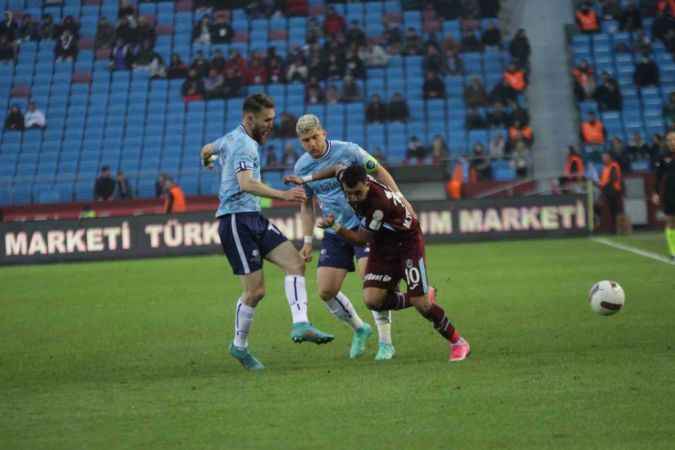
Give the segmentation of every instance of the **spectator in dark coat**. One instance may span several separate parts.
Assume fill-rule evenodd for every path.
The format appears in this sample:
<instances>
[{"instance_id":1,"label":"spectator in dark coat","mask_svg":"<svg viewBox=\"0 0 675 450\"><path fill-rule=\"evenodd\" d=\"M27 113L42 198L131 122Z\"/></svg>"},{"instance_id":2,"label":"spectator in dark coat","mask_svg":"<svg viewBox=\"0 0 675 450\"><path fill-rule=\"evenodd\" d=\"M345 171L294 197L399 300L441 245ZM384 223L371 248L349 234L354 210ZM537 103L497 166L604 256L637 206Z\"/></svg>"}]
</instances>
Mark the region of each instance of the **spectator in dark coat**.
<instances>
[{"instance_id":1,"label":"spectator in dark coat","mask_svg":"<svg viewBox=\"0 0 675 450\"><path fill-rule=\"evenodd\" d=\"M472 77L470 83L464 88L464 92L463 94L466 105L470 107L483 107L487 106L488 102L488 96L486 91L480 78L476 77Z\"/></svg>"},{"instance_id":2,"label":"spectator in dark coat","mask_svg":"<svg viewBox=\"0 0 675 450\"><path fill-rule=\"evenodd\" d=\"M648 56L646 55L641 58L641 61L636 66L634 74L634 82L639 87L644 87L658 85L660 78L659 69L655 62Z\"/></svg>"},{"instance_id":3,"label":"spectator in dark coat","mask_svg":"<svg viewBox=\"0 0 675 450\"><path fill-rule=\"evenodd\" d=\"M42 19L39 26L39 32L41 39L53 39L54 35L55 25L53 21L53 17L49 14L45 14Z\"/></svg>"},{"instance_id":4,"label":"spectator in dark coat","mask_svg":"<svg viewBox=\"0 0 675 450\"><path fill-rule=\"evenodd\" d=\"M128 180L122 171L118 170L116 175L115 192L115 198L124 200L125 199L132 199L132 194L130 184Z\"/></svg>"},{"instance_id":5,"label":"spectator in dark coat","mask_svg":"<svg viewBox=\"0 0 675 450\"><path fill-rule=\"evenodd\" d=\"M446 98L446 93L445 86L443 80L436 74L432 72L427 72L426 79L423 85L423 96L425 99L440 98Z\"/></svg>"},{"instance_id":6,"label":"spectator in dark coat","mask_svg":"<svg viewBox=\"0 0 675 450\"><path fill-rule=\"evenodd\" d=\"M77 57L78 51L78 44L75 35L70 32L69 30L65 30L59 37L57 40L54 51L55 55L57 61L68 60L72 61Z\"/></svg>"},{"instance_id":7,"label":"spectator in dark coat","mask_svg":"<svg viewBox=\"0 0 675 450\"><path fill-rule=\"evenodd\" d=\"M194 70L198 78L203 78L207 76L210 69L210 64L208 60L204 56L203 52L199 49L196 56L193 60L189 68L190 70Z\"/></svg>"},{"instance_id":8,"label":"spectator in dark coat","mask_svg":"<svg viewBox=\"0 0 675 450\"><path fill-rule=\"evenodd\" d=\"M371 97L371 100L366 107L365 114L367 123L380 122L385 122L387 119L387 110L386 105L382 103L379 95L376 94Z\"/></svg>"},{"instance_id":9,"label":"spectator in dark coat","mask_svg":"<svg viewBox=\"0 0 675 450\"><path fill-rule=\"evenodd\" d=\"M659 39L666 45L667 40L666 38L669 31L675 29L675 18L667 14L663 11L658 11L657 15L652 24L651 30L651 34L653 39Z\"/></svg>"},{"instance_id":10,"label":"spectator in dark coat","mask_svg":"<svg viewBox=\"0 0 675 450\"><path fill-rule=\"evenodd\" d=\"M0 37L2 36L6 37L8 41L13 42L18 38L18 25L16 21L12 12L8 10L4 12L4 19L0 25Z\"/></svg>"},{"instance_id":11,"label":"spectator in dark coat","mask_svg":"<svg viewBox=\"0 0 675 450\"><path fill-rule=\"evenodd\" d=\"M94 190L94 199L97 201L107 201L111 199L115 190L116 183L111 174L110 167L106 166L102 166L100 174L95 181Z\"/></svg>"},{"instance_id":12,"label":"spectator in dark coat","mask_svg":"<svg viewBox=\"0 0 675 450\"><path fill-rule=\"evenodd\" d=\"M188 72L188 68L186 64L184 64L180 57L177 53L172 54L170 64L167 70L167 78L172 79L176 79L183 78L187 77Z\"/></svg>"},{"instance_id":13,"label":"spectator in dark coat","mask_svg":"<svg viewBox=\"0 0 675 450\"><path fill-rule=\"evenodd\" d=\"M106 16L102 16L98 22L97 27L95 38L95 49L108 48L112 48L115 42L115 29L111 23L108 20Z\"/></svg>"},{"instance_id":14,"label":"spectator in dark coat","mask_svg":"<svg viewBox=\"0 0 675 450\"><path fill-rule=\"evenodd\" d=\"M480 112L476 107L470 107L466 114L465 121L467 129L483 129L488 128L486 119Z\"/></svg>"},{"instance_id":15,"label":"spectator in dark coat","mask_svg":"<svg viewBox=\"0 0 675 450\"><path fill-rule=\"evenodd\" d=\"M30 15L27 14L23 16L21 26L18 31L18 36L23 40L27 40L36 41L40 40L39 28L39 24L33 20Z\"/></svg>"},{"instance_id":16,"label":"spectator in dark coat","mask_svg":"<svg viewBox=\"0 0 675 450\"><path fill-rule=\"evenodd\" d=\"M397 121L404 122L409 119L409 109L407 103L403 97L398 91L392 97L387 107L387 117L389 121Z\"/></svg>"},{"instance_id":17,"label":"spectator in dark coat","mask_svg":"<svg viewBox=\"0 0 675 450\"><path fill-rule=\"evenodd\" d=\"M612 78L606 71L603 75L603 81L601 85L597 87L594 94L594 98L598 103L599 106L602 111L617 111L622 109L622 96L617 81Z\"/></svg>"},{"instance_id":18,"label":"spectator in dark coat","mask_svg":"<svg viewBox=\"0 0 675 450\"><path fill-rule=\"evenodd\" d=\"M630 4L624 8L619 20L620 24L620 29L623 31L630 31L630 32L642 29L642 19L641 14L638 8L634 2Z\"/></svg>"},{"instance_id":19,"label":"spectator in dark coat","mask_svg":"<svg viewBox=\"0 0 675 450\"><path fill-rule=\"evenodd\" d=\"M512 119L511 115L508 110L505 109L502 102L497 101L499 102L495 102L494 108L490 110L487 114L487 122L490 127L499 128L506 128L512 123Z\"/></svg>"},{"instance_id":20,"label":"spectator in dark coat","mask_svg":"<svg viewBox=\"0 0 675 450\"><path fill-rule=\"evenodd\" d=\"M185 102L195 101L198 100L202 100L204 95L204 87L202 81L198 76L197 72L193 69L189 69L188 76L182 86L182 94Z\"/></svg>"},{"instance_id":21,"label":"spectator in dark coat","mask_svg":"<svg viewBox=\"0 0 675 450\"><path fill-rule=\"evenodd\" d=\"M214 21L210 28L210 35L211 43L218 44L230 43L234 35L234 31L232 27L229 22L228 23L225 14L217 14Z\"/></svg>"},{"instance_id":22,"label":"spectator in dark coat","mask_svg":"<svg viewBox=\"0 0 675 450\"><path fill-rule=\"evenodd\" d=\"M0 36L0 61L8 61L16 59L16 47L14 43L8 40L6 36Z\"/></svg>"},{"instance_id":23,"label":"spectator in dark coat","mask_svg":"<svg viewBox=\"0 0 675 450\"><path fill-rule=\"evenodd\" d=\"M25 122L23 114L17 105L12 105L5 120L4 127L7 130L23 131L25 126Z\"/></svg>"},{"instance_id":24,"label":"spectator in dark coat","mask_svg":"<svg viewBox=\"0 0 675 450\"><path fill-rule=\"evenodd\" d=\"M497 27L496 23L492 22L488 27L483 33L481 39L483 44L488 47L501 47L502 40L501 31Z\"/></svg>"},{"instance_id":25,"label":"spectator in dark coat","mask_svg":"<svg viewBox=\"0 0 675 450\"><path fill-rule=\"evenodd\" d=\"M206 44L210 44L211 40L211 26L210 19L208 15L204 15L193 27L192 34L192 41Z\"/></svg>"},{"instance_id":26,"label":"spectator in dark coat","mask_svg":"<svg viewBox=\"0 0 675 450\"><path fill-rule=\"evenodd\" d=\"M531 47L527 36L524 29L519 29L512 40L509 46L509 51L515 63L522 67L527 67L529 64L529 60L531 52Z\"/></svg>"},{"instance_id":27,"label":"spectator in dark coat","mask_svg":"<svg viewBox=\"0 0 675 450\"><path fill-rule=\"evenodd\" d=\"M462 35L461 46L462 52L483 52L483 45L476 35L474 31L465 30Z\"/></svg>"}]
</instances>

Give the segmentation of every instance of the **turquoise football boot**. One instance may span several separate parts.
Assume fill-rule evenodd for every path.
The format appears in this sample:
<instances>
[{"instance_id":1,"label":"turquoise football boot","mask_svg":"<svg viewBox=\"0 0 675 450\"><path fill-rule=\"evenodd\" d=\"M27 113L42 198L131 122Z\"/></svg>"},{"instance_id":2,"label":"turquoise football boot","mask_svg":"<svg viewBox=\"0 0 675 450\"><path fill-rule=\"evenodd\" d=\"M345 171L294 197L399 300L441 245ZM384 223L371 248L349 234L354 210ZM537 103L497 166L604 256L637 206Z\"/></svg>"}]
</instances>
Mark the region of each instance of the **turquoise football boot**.
<instances>
[{"instance_id":1,"label":"turquoise football boot","mask_svg":"<svg viewBox=\"0 0 675 450\"><path fill-rule=\"evenodd\" d=\"M349 357L353 359L359 357L364 353L366 346L367 341L372 334L372 329L370 325L364 322L362 326L354 332L353 336L350 350Z\"/></svg>"},{"instance_id":2,"label":"turquoise football boot","mask_svg":"<svg viewBox=\"0 0 675 450\"><path fill-rule=\"evenodd\" d=\"M382 343L380 341L378 351L374 359L378 361L385 360L389 360L393 358L395 354L395 349L392 344Z\"/></svg>"},{"instance_id":3,"label":"turquoise football boot","mask_svg":"<svg viewBox=\"0 0 675 450\"><path fill-rule=\"evenodd\" d=\"M249 352L247 348L238 347L233 344L229 345L229 353L242 364L243 367L249 370L260 370L264 369L264 365L258 360Z\"/></svg>"},{"instance_id":4,"label":"turquoise football boot","mask_svg":"<svg viewBox=\"0 0 675 450\"><path fill-rule=\"evenodd\" d=\"M308 322L294 323L290 335L292 341L296 343L309 342L313 342L317 344L322 344L330 342L334 340L334 336L323 332L313 326Z\"/></svg>"}]
</instances>

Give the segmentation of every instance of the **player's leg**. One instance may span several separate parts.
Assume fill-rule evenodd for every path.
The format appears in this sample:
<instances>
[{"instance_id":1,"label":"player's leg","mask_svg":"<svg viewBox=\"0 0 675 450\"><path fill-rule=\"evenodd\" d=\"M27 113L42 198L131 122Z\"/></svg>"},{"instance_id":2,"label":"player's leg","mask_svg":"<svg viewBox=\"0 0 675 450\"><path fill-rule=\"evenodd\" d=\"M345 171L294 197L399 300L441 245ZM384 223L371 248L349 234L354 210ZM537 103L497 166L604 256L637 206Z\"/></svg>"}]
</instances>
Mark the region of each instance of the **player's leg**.
<instances>
[{"instance_id":1,"label":"player's leg","mask_svg":"<svg viewBox=\"0 0 675 450\"><path fill-rule=\"evenodd\" d=\"M252 355L248 350L248 337L253 320L256 306L264 296L264 282L262 269L246 275L239 276L242 286L242 296L238 299L235 312L235 330L234 339L229 348L230 354L234 357L239 360L244 367L251 370L258 370L264 368L263 364Z\"/></svg>"},{"instance_id":2,"label":"player's leg","mask_svg":"<svg viewBox=\"0 0 675 450\"><path fill-rule=\"evenodd\" d=\"M320 344L332 341L335 337L321 331L312 326L308 319L307 308L307 294L304 274L305 270L305 263L296 248L284 237L283 241L264 254L265 258L282 269L285 273L284 286L286 297L291 310L293 321L293 327L291 333L291 339L297 343L307 341Z\"/></svg>"},{"instance_id":3,"label":"player's leg","mask_svg":"<svg viewBox=\"0 0 675 450\"><path fill-rule=\"evenodd\" d=\"M248 338L256 306L265 295L262 267L260 261L246 255L253 255L258 251L257 246L247 222L246 217L241 217L236 214L232 214L221 217L219 227L219 234L222 246L234 273L239 277L242 287L242 293L236 304L235 313L235 334L233 342L229 345L229 352L234 357L246 368L252 370L258 370L264 367L248 350Z\"/></svg>"},{"instance_id":4,"label":"player's leg","mask_svg":"<svg viewBox=\"0 0 675 450\"><path fill-rule=\"evenodd\" d=\"M332 233L326 233L323 237L317 271L317 284L319 295L328 309L335 317L349 325L354 331L350 351L350 357L355 358L361 355L365 350L367 340L372 334L371 327L361 319L350 300L341 290L342 285L347 274L354 271L354 249L350 243L336 236Z\"/></svg>"},{"instance_id":5,"label":"player's leg","mask_svg":"<svg viewBox=\"0 0 675 450\"><path fill-rule=\"evenodd\" d=\"M378 350L375 357L376 360L387 360L393 358L395 351L392 340L391 331L392 316L390 310L378 311L373 310L372 313L378 332ZM357 259L357 271L362 280L365 276L368 258L365 255Z\"/></svg>"},{"instance_id":6,"label":"player's leg","mask_svg":"<svg viewBox=\"0 0 675 450\"><path fill-rule=\"evenodd\" d=\"M470 347L467 341L463 339L447 316L445 310L435 301L435 290L429 286L423 241L421 235L417 242L406 249L400 260L402 265L401 270L404 272L408 298L410 302L421 315L431 322L438 333L449 341L450 349L449 361L460 361L466 358L470 352Z\"/></svg>"},{"instance_id":7,"label":"player's leg","mask_svg":"<svg viewBox=\"0 0 675 450\"><path fill-rule=\"evenodd\" d=\"M350 349L350 358L355 358L361 355L365 350L367 340L372 334L371 326L361 319L350 300L340 289L347 273L347 269L342 269L326 266L317 268L317 283L320 296L331 314L351 327L354 332Z\"/></svg>"},{"instance_id":8,"label":"player's leg","mask_svg":"<svg viewBox=\"0 0 675 450\"><path fill-rule=\"evenodd\" d=\"M666 216L666 222L665 229L666 239L668 246L671 258L675 261L675 210L674 213ZM675 204L675 198L673 202Z\"/></svg>"}]
</instances>

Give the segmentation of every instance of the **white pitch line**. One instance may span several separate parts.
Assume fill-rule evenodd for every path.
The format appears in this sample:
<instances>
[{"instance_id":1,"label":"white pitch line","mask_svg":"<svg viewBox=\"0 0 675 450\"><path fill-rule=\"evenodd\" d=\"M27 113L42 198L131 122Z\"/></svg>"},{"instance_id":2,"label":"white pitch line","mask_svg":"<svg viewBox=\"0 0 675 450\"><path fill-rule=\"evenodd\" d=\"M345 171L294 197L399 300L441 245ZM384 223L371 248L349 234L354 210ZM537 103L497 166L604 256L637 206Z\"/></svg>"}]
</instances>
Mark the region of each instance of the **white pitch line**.
<instances>
[{"instance_id":1,"label":"white pitch line","mask_svg":"<svg viewBox=\"0 0 675 450\"><path fill-rule=\"evenodd\" d=\"M606 245L611 247L617 249L625 251L658 261L662 262L669 265L675 265L675 262L664 256L651 252L639 249L635 247L617 243L605 238L599 238L590 238L592 241Z\"/></svg>"}]
</instances>

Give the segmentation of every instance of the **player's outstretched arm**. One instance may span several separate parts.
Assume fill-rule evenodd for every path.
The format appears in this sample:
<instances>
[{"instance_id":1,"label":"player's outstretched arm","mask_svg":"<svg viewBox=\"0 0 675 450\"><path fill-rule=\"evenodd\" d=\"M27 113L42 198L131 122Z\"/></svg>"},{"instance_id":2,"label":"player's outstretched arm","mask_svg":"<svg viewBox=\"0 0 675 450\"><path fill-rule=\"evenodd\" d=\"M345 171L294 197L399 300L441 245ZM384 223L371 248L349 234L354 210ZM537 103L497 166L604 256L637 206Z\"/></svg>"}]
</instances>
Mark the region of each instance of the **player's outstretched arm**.
<instances>
[{"instance_id":1,"label":"player's outstretched arm","mask_svg":"<svg viewBox=\"0 0 675 450\"><path fill-rule=\"evenodd\" d=\"M283 179L284 183L291 184L301 185L306 183L312 181L327 179L336 177L339 171L343 170L346 167L342 165L336 165L327 168L302 177L294 175L285 176Z\"/></svg>"},{"instance_id":2,"label":"player's outstretched arm","mask_svg":"<svg viewBox=\"0 0 675 450\"><path fill-rule=\"evenodd\" d=\"M307 198L303 188L298 187L285 191L278 190L271 187L260 181L256 180L253 178L250 170L244 170L237 173L237 178L241 190L248 193L262 197L263 197L288 201L296 203L303 203Z\"/></svg>"},{"instance_id":3,"label":"player's outstretched arm","mask_svg":"<svg viewBox=\"0 0 675 450\"><path fill-rule=\"evenodd\" d=\"M314 211L313 198L308 198L301 206L301 210L300 214L303 231L303 246L300 253L306 262L312 261L312 246L314 222Z\"/></svg>"},{"instance_id":4,"label":"player's outstretched arm","mask_svg":"<svg viewBox=\"0 0 675 450\"><path fill-rule=\"evenodd\" d=\"M360 228L356 230L350 230L341 226L339 223L335 222L335 218L333 214L328 214L330 215L320 218L317 222L317 226L324 229L331 228L340 236L354 244L360 246L365 246L370 241L370 233L366 230Z\"/></svg>"}]
</instances>

